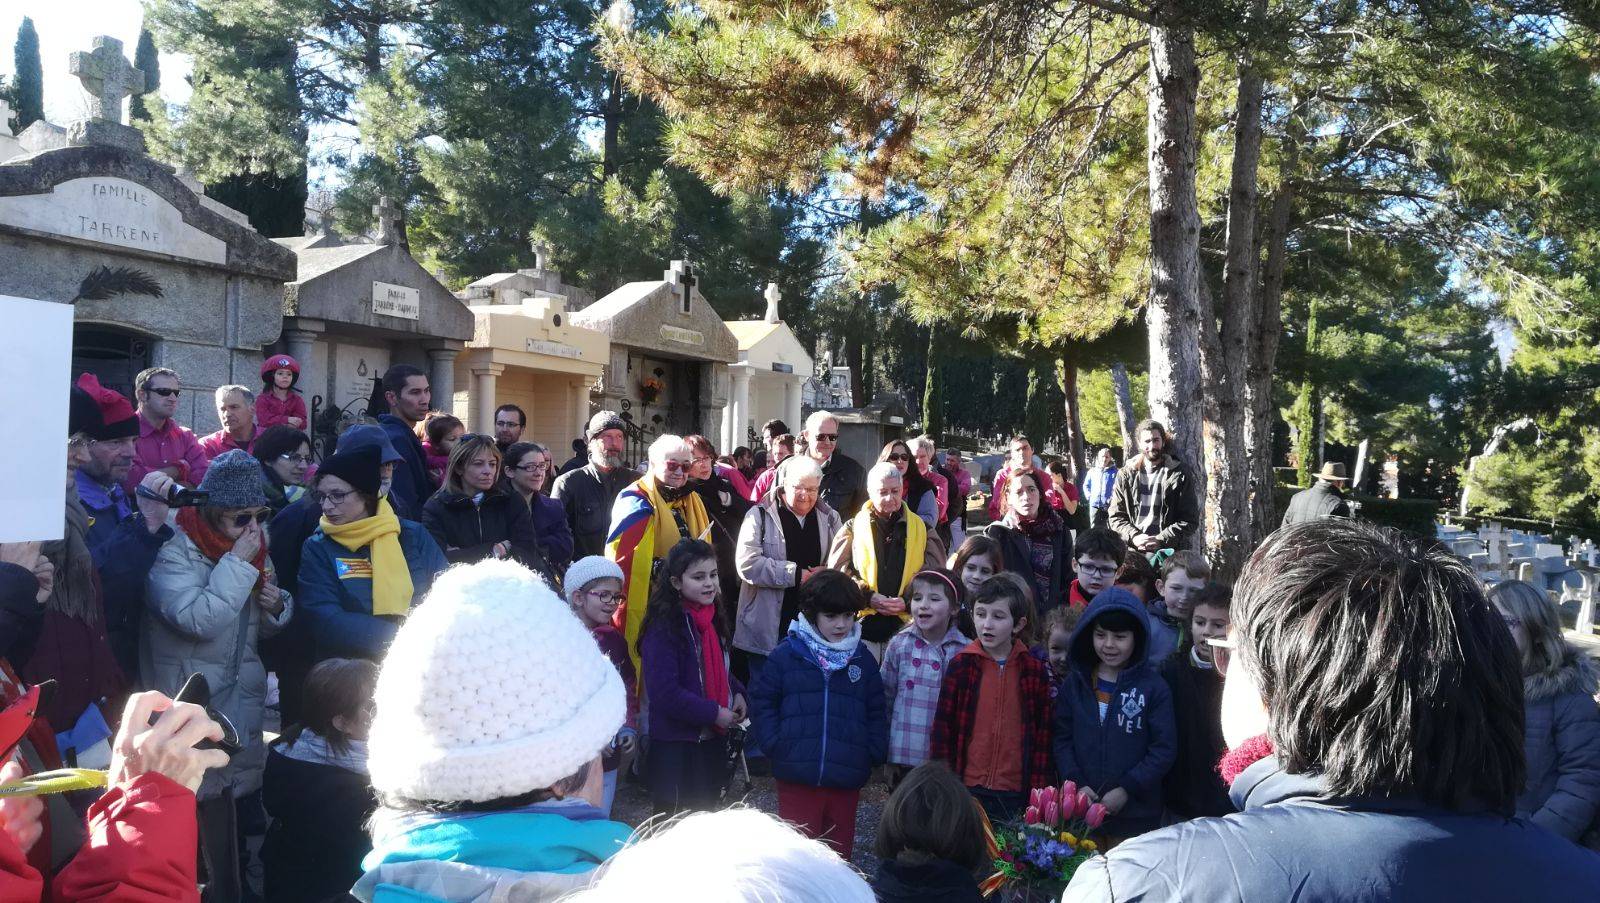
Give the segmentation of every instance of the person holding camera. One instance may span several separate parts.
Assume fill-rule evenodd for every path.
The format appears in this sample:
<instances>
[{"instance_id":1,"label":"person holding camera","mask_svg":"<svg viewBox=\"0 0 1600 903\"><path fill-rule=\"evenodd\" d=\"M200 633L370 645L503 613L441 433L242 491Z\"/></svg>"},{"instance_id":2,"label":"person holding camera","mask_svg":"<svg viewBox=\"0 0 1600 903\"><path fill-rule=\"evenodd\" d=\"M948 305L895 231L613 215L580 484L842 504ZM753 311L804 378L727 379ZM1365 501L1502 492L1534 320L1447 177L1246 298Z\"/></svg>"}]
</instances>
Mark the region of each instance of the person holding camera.
<instances>
[{"instance_id":1,"label":"person holding camera","mask_svg":"<svg viewBox=\"0 0 1600 903\"><path fill-rule=\"evenodd\" d=\"M229 758L221 749L197 747L221 739L224 731L199 705L176 702L158 691L137 694L128 701L114 745L107 792L87 811L87 838L56 875L45 877L29 861L46 834L47 815L40 797L9 797L0 802L0 899L8 901L71 900L193 900L196 886L195 793L207 771L224 766ZM10 762L0 769L0 783L21 779L26 771L17 762ZM52 835L59 839L60 825L51 825Z\"/></svg>"},{"instance_id":2,"label":"person holding camera","mask_svg":"<svg viewBox=\"0 0 1600 903\"><path fill-rule=\"evenodd\" d=\"M210 877L205 899L238 900L241 895L234 801L259 789L265 760L262 730L268 676L259 656L258 638L274 634L288 623L293 608L289 594L278 587L268 556L264 524L270 516L258 462L246 451L234 448L212 460L199 489L208 494L203 505L178 509L176 537L163 548L147 580L149 610L141 640L141 670L157 690L174 694L193 672L203 675L212 689L211 707L233 723L243 747L227 766L210 771L198 792L201 824L201 847Z\"/></svg>"}]
</instances>

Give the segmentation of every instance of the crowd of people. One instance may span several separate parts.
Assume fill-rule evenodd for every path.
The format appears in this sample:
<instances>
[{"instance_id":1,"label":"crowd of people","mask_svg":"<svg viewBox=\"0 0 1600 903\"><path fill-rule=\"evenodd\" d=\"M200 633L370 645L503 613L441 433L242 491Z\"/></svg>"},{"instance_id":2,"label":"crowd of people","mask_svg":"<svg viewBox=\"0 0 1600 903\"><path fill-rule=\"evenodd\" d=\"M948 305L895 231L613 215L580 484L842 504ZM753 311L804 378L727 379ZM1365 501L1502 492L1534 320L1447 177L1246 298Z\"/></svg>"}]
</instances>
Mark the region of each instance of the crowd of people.
<instances>
[{"instance_id":1,"label":"crowd of people","mask_svg":"<svg viewBox=\"0 0 1600 903\"><path fill-rule=\"evenodd\" d=\"M139 373L132 401L85 374L71 389L63 540L0 545L0 702L39 708L0 781L64 765L108 769L109 791L0 799L0 883L9 899L118 899L116 887L205 901L605 900L651 892L689 899L715 880L744 900L974 900L989 868L985 827L1024 818L1031 790L1070 780L1105 810L1094 857L1067 889L1068 900L1433 898L1442 895L1578 899L1599 880L1600 722L1593 662L1563 638L1558 609L1545 592L1515 580L1486 589L1447 551L1350 520L1333 465L1253 555L1236 588L1214 579L1206 558L1186 548L1199 518L1189 467L1159 422L1139 424L1138 453L1119 465L1107 449L1081 479L1013 437L980 526L967 520L974 483L959 454L923 437L890 442L866 465L839 451L839 419L817 410L795 435L780 421L765 423L758 455L742 447L722 458L704 436L658 436L636 469L625 458L627 423L612 411L594 414L567 464L524 436L527 413L502 404L487 436L434 409L426 373L398 364L382 377L388 413L346 429L316 461L293 357L265 359L262 392L226 385L214 394L222 430L200 439L176 420L181 377L162 367ZM851 870L862 789L879 780L891 790L871 844L882 864L869 880ZM671 826L639 835L611 816L620 785L638 783ZM739 763L775 781L778 820L736 807L731 779ZM176 700L197 674L210 690L199 706Z\"/></svg>"}]
</instances>

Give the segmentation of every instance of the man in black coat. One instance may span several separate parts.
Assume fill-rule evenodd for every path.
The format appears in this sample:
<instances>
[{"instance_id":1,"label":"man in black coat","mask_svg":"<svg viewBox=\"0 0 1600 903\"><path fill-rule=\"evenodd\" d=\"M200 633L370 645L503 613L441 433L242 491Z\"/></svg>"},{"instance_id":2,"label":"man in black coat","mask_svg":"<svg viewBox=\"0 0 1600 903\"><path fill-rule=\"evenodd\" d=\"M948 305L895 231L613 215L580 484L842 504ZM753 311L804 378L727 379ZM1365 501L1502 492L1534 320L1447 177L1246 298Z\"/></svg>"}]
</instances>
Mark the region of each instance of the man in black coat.
<instances>
[{"instance_id":1,"label":"man in black coat","mask_svg":"<svg viewBox=\"0 0 1600 903\"><path fill-rule=\"evenodd\" d=\"M590 461L582 467L559 476L552 487L551 497L563 504L574 541L573 560L592 555L604 555L607 533L610 525L612 504L620 492L639 479L639 474L624 464L622 455L625 439L624 422L616 412L600 411L590 419L586 433Z\"/></svg>"},{"instance_id":2,"label":"man in black coat","mask_svg":"<svg viewBox=\"0 0 1600 903\"><path fill-rule=\"evenodd\" d=\"M1314 485L1295 494L1289 503L1282 522L1283 526L1331 517L1350 517L1350 510L1342 490L1348 481L1345 464L1336 462L1324 462Z\"/></svg>"},{"instance_id":3,"label":"man in black coat","mask_svg":"<svg viewBox=\"0 0 1600 903\"><path fill-rule=\"evenodd\" d=\"M821 466L823 474L820 490L821 498L845 521L849 521L867 501L866 473L860 464L845 454L838 452L839 426L837 419L827 411L815 411L808 417L801 438L806 442L806 454Z\"/></svg>"}]
</instances>

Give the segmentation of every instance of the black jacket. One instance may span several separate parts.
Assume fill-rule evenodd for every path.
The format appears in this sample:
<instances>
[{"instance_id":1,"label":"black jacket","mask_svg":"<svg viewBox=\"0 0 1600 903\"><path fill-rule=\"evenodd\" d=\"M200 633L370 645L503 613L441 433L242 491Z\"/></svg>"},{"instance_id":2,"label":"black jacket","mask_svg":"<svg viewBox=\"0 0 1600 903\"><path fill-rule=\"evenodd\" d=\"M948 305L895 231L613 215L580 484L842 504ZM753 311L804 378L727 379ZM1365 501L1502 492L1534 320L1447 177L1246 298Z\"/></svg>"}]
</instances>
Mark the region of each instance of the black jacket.
<instances>
[{"instance_id":1,"label":"black jacket","mask_svg":"<svg viewBox=\"0 0 1600 903\"><path fill-rule=\"evenodd\" d=\"M346 900L345 892L362 876L361 860L371 848L371 838L362 827L376 806L367 775L330 764L321 764L291 759L274 746L268 754L263 777L262 801L272 819L262 849L266 903L319 903L330 900Z\"/></svg>"},{"instance_id":2,"label":"black jacket","mask_svg":"<svg viewBox=\"0 0 1600 903\"><path fill-rule=\"evenodd\" d=\"M881 861L873 886L874 893L880 903L980 903L983 899L973 873L954 862L938 859L916 864L908 864L895 859Z\"/></svg>"},{"instance_id":3,"label":"black jacket","mask_svg":"<svg viewBox=\"0 0 1600 903\"><path fill-rule=\"evenodd\" d=\"M859 463L845 454L836 452L823 467L823 475L820 486L820 497L845 521L849 521L867 501L867 493L865 487L865 471Z\"/></svg>"},{"instance_id":4,"label":"black jacket","mask_svg":"<svg viewBox=\"0 0 1600 903\"><path fill-rule=\"evenodd\" d=\"M564 506L574 542L573 559L605 553L606 536L610 526L612 505L619 493L641 477L638 472L621 466L603 473L591 462L579 469L560 475L553 484L551 496Z\"/></svg>"},{"instance_id":5,"label":"black jacket","mask_svg":"<svg viewBox=\"0 0 1600 903\"><path fill-rule=\"evenodd\" d=\"M430 532L451 563L471 563L491 557L492 546L503 541L510 543L512 558L549 577L550 570L538 548L537 537L530 509L517 495L495 488L484 493L480 502L474 502L474 497L441 489L423 507L423 524Z\"/></svg>"},{"instance_id":6,"label":"black jacket","mask_svg":"<svg viewBox=\"0 0 1600 903\"><path fill-rule=\"evenodd\" d=\"M709 479L691 484L694 492L699 496L711 521L711 541L717 557L722 595L721 600L728 623L732 623L740 592L741 582L736 565L735 552L740 528L751 503L740 495L727 478L714 474Z\"/></svg>"},{"instance_id":7,"label":"black jacket","mask_svg":"<svg viewBox=\"0 0 1600 903\"><path fill-rule=\"evenodd\" d=\"M400 502L394 506L398 516L407 517L400 510L416 511L436 488L426 466L426 454L412 427L395 414L383 414L378 419L378 424L383 428L396 452L402 457L402 461L396 462L389 495Z\"/></svg>"},{"instance_id":8,"label":"black jacket","mask_svg":"<svg viewBox=\"0 0 1600 903\"><path fill-rule=\"evenodd\" d=\"M1319 480L1311 487L1295 494L1291 499L1284 516L1282 526L1317 520L1330 517L1349 517L1350 513L1344 495L1336 485L1327 481Z\"/></svg>"},{"instance_id":9,"label":"black jacket","mask_svg":"<svg viewBox=\"0 0 1600 903\"><path fill-rule=\"evenodd\" d=\"M1198 525L1199 510L1194 483L1185 464L1179 459L1169 454L1168 461L1152 488L1152 500L1155 512L1156 537L1161 540L1163 548L1183 549ZM1139 496L1138 478L1146 469L1146 463L1142 455L1119 470L1113 486L1108 526L1128 542L1143 534L1137 525Z\"/></svg>"},{"instance_id":10,"label":"black jacket","mask_svg":"<svg viewBox=\"0 0 1600 903\"><path fill-rule=\"evenodd\" d=\"M39 584L32 571L14 563L0 563L0 657L14 663L27 662L43 627L44 607L37 602Z\"/></svg>"},{"instance_id":11,"label":"black jacket","mask_svg":"<svg viewBox=\"0 0 1600 903\"><path fill-rule=\"evenodd\" d=\"M1216 766L1227 750L1219 720L1223 680L1215 670L1195 667L1187 650L1181 650L1162 665L1161 674L1170 688L1177 729L1177 759L1164 780L1164 802L1179 819L1220 816L1236 811Z\"/></svg>"},{"instance_id":12,"label":"black jacket","mask_svg":"<svg viewBox=\"0 0 1600 903\"><path fill-rule=\"evenodd\" d=\"M1032 560L1031 539L1021 531L1007 526L1001 522L994 522L984 527L984 533L1000 544L1004 556L1003 569L1024 576L1034 588L1038 611L1041 618L1050 610L1069 601L1069 588L1075 574L1071 567L1073 544L1070 529L1058 514L1045 505L1048 515L1057 519L1058 528L1053 535L1052 563L1049 578L1049 592L1045 593L1035 575Z\"/></svg>"}]
</instances>

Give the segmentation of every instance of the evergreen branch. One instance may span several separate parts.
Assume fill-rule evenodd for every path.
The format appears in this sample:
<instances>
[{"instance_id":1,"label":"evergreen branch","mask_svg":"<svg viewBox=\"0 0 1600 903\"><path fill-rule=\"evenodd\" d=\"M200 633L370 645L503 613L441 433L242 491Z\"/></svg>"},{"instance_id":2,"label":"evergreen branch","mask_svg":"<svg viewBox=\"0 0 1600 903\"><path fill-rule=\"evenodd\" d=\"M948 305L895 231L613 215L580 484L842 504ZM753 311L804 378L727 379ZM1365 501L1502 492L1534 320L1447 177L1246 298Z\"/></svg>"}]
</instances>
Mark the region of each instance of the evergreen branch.
<instances>
[{"instance_id":1,"label":"evergreen branch","mask_svg":"<svg viewBox=\"0 0 1600 903\"><path fill-rule=\"evenodd\" d=\"M91 271L81 282L77 295L70 303L107 300L116 295L125 294L143 295L158 298L164 297L164 291L155 279L143 271L129 267L100 266Z\"/></svg>"}]
</instances>

